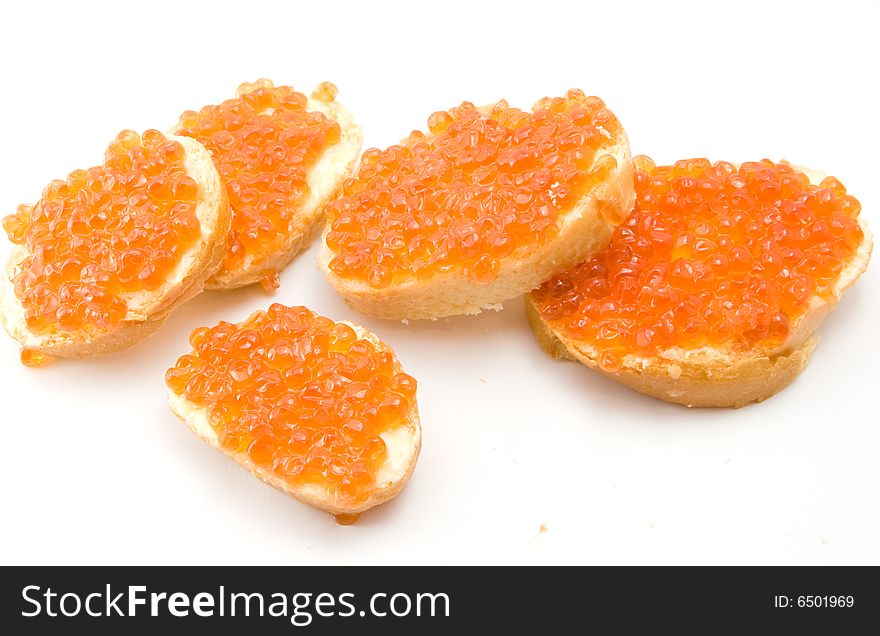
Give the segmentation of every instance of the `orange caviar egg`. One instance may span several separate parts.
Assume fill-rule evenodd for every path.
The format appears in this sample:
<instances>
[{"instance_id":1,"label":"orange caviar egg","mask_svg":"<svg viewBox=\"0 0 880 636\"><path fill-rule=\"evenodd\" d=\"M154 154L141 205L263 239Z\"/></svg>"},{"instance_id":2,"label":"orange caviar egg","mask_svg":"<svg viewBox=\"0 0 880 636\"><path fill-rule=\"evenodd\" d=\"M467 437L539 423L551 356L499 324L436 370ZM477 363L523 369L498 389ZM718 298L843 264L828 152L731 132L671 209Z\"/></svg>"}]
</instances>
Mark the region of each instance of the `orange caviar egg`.
<instances>
[{"instance_id":1,"label":"orange caviar egg","mask_svg":"<svg viewBox=\"0 0 880 636\"><path fill-rule=\"evenodd\" d=\"M236 98L202 108L199 112L187 111L181 115L178 134L195 138L210 151L225 186L233 215L231 232L224 264L227 269L235 269L249 256L271 251L282 245L295 228L294 219L298 206L308 195L307 173L326 149L340 141L341 129L335 121L320 112L308 110L309 98L287 86L274 87L271 81L263 79L253 83L244 83L238 88ZM321 101L332 101L336 94L335 85L324 83L317 87L313 97Z\"/></svg>"},{"instance_id":2,"label":"orange caviar egg","mask_svg":"<svg viewBox=\"0 0 880 636\"><path fill-rule=\"evenodd\" d=\"M359 513L354 514L340 514L334 515L334 519L338 525L346 526L355 524L359 520L362 515Z\"/></svg>"},{"instance_id":3,"label":"orange caviar egg","mask_svg":"<svg viewBox=\"0 0 880 636\"><path fill-rule=\"evenodd\" d=\"M25 247L28 253L14 279L14 292L23 305L28 328L35 333L68 332L76 330L107 330L126 316L129 298L136 293L156 290L200 236L200 223L196 214L199 186L186 172L184 147L152 129L141 136L132 131L122 131L106 150L104 165L72 172L65 181L55 180L44 189L42 197L34 206L20 206L15 214L3 218L3 226L11 242Z\"/></svg>"},{"instance_id":4,"label":"orange caviar egg","mask_svg":"<svg viewBox=\"0 0 880 636\"><path fill-rule=\"evenodd\" d=\"M604 154L595 162L596 154L618 141L621 125L600 99L572 89L563 97L542 99L531 113L511 108L503 101L484 111L467 102L447 112L434 113L428 120L429 135L416 131L402 143L383 150L373 149L364 152L357 174L343 184L343 195L327 209L330 228L324 240L335 254L328 266L338 276L362 281L377 289L413 278L421 280L449 271L462 271L474 281L492 281L505 257L550 240L558 232L557 221L585 191L617 166L613 157Z\"/></svg>"},{"instance_id":5,"label":"orange caviar egg","mask_svg":"<svg viewBox=\"0 0 880 636\"><path fill-rule=\"evenodd\" d=\"M47 365L52 361L52 357L37 350L26 348L21 348L20 359L22 364L29 367L39 367Z\"/></svg>"},{"instance_id":6,"label":"orange caviar egg","mask_svg":"<svg viewBox=\"0 0 880 636\"><path fill-rule=\"evenodd\" d=\"M236 325L224 321L213 327L196 329L191 335L192 353L182 356L166 374L166 384L175 393L206 409L223 449L233 453L246 453L254 464L293 485L316 484L327 488L339 503L354 504L365 501L375 486L376 474L388 454L381 433L406 422L415 404L416 380L403 372L391 350L358 336L353 327L317 315L303 307L288 307L276 303Z\"/></svg>"},{"instance_id":7,"label":"orange caviar egg","mask_svg":"<svg viewBox=\"0 0 880 636\"><path fill-rule=\"evenodd\" d=\"M267 293L271 293L280 287L279 271L270 268L263 272L260 278L260 285Z\"/></svg>"},{"instance_id":8,"label":"orange caviar egg","mask_svg":"<svg viewBox=\"0 0 880 636\"><path fill-rule=\"evenodd\" d=\"M648 157L635 157L636 204L631 216L615 232L609 246L595 257L554 278L531 295L543 317L568 336L591 344L598 349L600 366L610 371L618 368L627 352L648 356L673 347L692 349L707 346L737 351L781 344L788 337L791 324L804 313L812 296L832 297L837 277L864 237L857 220L861 204L832 176L812 186L807 176L788 164L764 161L744 163L738 168L730 163L693 159L658 168Z\"/></svg>"}]
</instances>

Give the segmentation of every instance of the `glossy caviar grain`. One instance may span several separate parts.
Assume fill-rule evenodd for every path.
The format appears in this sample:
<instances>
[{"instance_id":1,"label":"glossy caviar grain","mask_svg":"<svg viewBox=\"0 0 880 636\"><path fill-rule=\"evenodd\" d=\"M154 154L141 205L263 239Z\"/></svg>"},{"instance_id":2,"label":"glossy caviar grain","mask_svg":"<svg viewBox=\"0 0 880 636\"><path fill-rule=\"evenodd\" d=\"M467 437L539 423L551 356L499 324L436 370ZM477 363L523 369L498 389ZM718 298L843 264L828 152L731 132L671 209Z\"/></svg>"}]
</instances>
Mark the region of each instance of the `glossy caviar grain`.
<instances>
[{"instance_id":1,"label":"glossy caviar grain","mask_svg":"<svg viewBox=\"0 0 880 636\"><path fill-rule=\"evenodd\" d=\"M618 367L624 354L632 352L646 357L671 347L694 348L705 346L742 350L758 345L780 344L787 338L792 323L804 313L812 296L832 297L835 281L864 238L857 220L861 205L836 178L828 177L818 185L811 185L807 176L787 164L765 161L744 163L739 169L729 163L696 159L680 161L673 166L656 167L648 157L635 157L636 204L633 213L615 232L609 246L594 258L547 282L532 295L543 317L572 338L593 344L600 353L600 364L608 370Z\"/></svg>"},{"instance_id":2,"label":"glossy caviar grain","mask_svg":"<svg viewBox=\"0 0 880 636\"><path fill-rule=\"evenodd\" d=\"M299 206L310 193L306 174L326 149L340 141L341 129L336 122L322 113L307 111L308 97L287 86L274 87L268 79L239 86L236 98L202 108L199 112L187 111L181 115L178 134L195 138L210 150L226 188L233 215L231 232L225 259L226 269L236 269L248 255L264 254L281 246L296 227L294 220ZM337 90L331 83L318 85L313 95L315 99L326 102L333 101Z\"/></svg>"},{"instance_id":3,"label":"glossy caviar grain","mask_svg":"<svg viewBox=\"0 0 880 636\"><path fill-rule=\"evenodd\" d=\"M270 268L263 272L260 278L260 286L268 293L272 293L280 287L279 271Z\"/></svg>"},{"instance_id":4,"label":"glossy caviar grain","mask_svg":"<svg viewBox=\"0 0 880 636\"><path fill-rule=\"evenodd\" d=\"M53 361L51 357L37 350L26 348L22 348L20 354L20 359L22 364L29 367L39 367L44 366Z\"/></svg>"},{"instance_id":5,"label":"glossy caviar grain","mask_svg":"<svg viewBox=\"0 0 880 636\"><path fill-rule=\"evenodd\" d=\"M27 247L28 254L14 280L14 289L23 306L28 329L38 334L84 330L107 330L126 317L130 297L140 292L151 292L160 287L188 249L199 239L201 229L196 210L200 187L186 173L184 147L153 129L140 136L132 131L122 131L106 150L104 165L72 172L66 181L54 180L44 190L41 199L33 206L19 206L17 213L3 218L3 226L11 242Z\"/></svg>"},{"instance_id":6,"label":"glossy caviar grain","mask_svg":"<svg viewBox=\"0 0 880 636\"><path fill-rule=\"evenodd\" d=\"M376 474L388 455L381 434L405 422L415 404L416 380L402 372L392 352L358 336L351 327L314 314L304 307L287 307L276 303L238 324L223 322L211 328L197 328L189 338L194 351L181 357L165 376L171 391L206 409L223 449L235 453L246 453L254 463L292 485L315 484L325 487L340 503L353 504L365 501L375 487Z\"/></svg>"},{"instance_id":7,"label":"glossy caviar grain","mask_svg":"<svg viewBox=\"0 0 880 636\"><path fill-rule=\"evenodd\" d=\"M334 255L328 266L338 276L365 282L375 289L411 279L423 280L448 271L462 271L473 280L487 282L495 278L502 261L517 250L528 250L549 240L558 232L557 220L588 189L617 166L614 158L607 154L594 161L598 153L618 140L621 125L600 99L572 89L565 97L542 99L531 113L511 108L503 100L483 113L470 102L428 118L429 135L416 131L400 145L365 151L357 175L344 183L342 196L327 209L331 228L324 239Z\"/></svg>"}]
</instances>

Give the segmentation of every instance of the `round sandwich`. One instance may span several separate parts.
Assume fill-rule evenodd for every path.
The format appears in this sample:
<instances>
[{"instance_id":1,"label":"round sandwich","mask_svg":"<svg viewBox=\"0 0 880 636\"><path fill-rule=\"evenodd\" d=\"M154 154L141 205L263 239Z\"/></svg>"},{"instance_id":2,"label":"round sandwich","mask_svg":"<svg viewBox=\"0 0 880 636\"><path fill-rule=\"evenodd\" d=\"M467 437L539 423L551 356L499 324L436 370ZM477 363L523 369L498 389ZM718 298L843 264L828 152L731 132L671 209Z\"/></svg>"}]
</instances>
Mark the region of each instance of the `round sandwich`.
<instances>
[{"instance_id":1,"label":"round sandwich","mask_svg":"<svg viewBox=\"0 0 880 636\"><path fill-rule=\"evenodd\" d=\"M14 248L0 281L0 319L8 333L23 345L22 362L36 366L54 357L80 357L115 351L133 345L158 328L172 308L203 290L205 282L221 264L230 226L230 215L220 177L205 147L190 138L167 136L151 129L142 135L124 130L108 147L103 165L72 172L67 179L50 182L35 205L20 205L17 212L4 218L3 225Z\"/></svg>"},{"instance_id":2,"label":"round sandwich","mask_svg":"<svg viewBox=\"0 0 880 636\"><path fill-rule=\"evenodd\" d=\"M324 206L339 193L343 180L352 172L362 145L362 133L348 110L334 100L338 90L330 83L320 84L309 97L287 86L274 86L268 79L240 85L235 98L182 114L174 133L198 140L210 151L225 186L233 216L232 227L222 267L208 280L208 289L229 289L260 282L267 288L277 287L277 274L294 256L308 245L322 223Z\"/></svg>"},{"instance_id":3,"label":"round sandwich","mask_svg":"<svg viewBox=\"0 0 880 636\"><path fill-rule=\"evenodd\" d=\"M619 121L600 99L572 89L563 97L541 99L529 113L509 106L505 101L480 109L469 103L429 116L427 134L416 131L398 145L364 152L356 176L344 182L342 195L329 206L320 264L333 287L357 309L372 316L394 319L431 319L458 314L474 314L530 291L555 273L584 260L607 243L613 229L631 208L634 189L628 141Z\"/></svg>"},{"instance_id":4,"label":"round sandwich","mask_svg":"<svg viewBox=\"0 0 880 636\"><path fill-rule=\"evenodd\" d=\"M615 232L610 245L596 256L549 280L528 296L527 309L531 326L543 348L557 358L573 358L623 384L653 397L689 406L737 407L770 397L794 380L806 365L818 340L816 329L865 270L873 244L858 203L838 179L783 163L765 160L736 165L702 159L682 160L670 166L656 166L648 157L635 158L636 205L632 214Z\"/></svg>"},{"instance_id":5,"label":"round sandwich","mask_svg":"<svg viewBox=\"0 0 880 636\"><path fill-rule=\"evenodd\" d=\"M191 336L192 352L182 356L166 374L171 409L204 441L225 453L258 478L305 503L329 512L342 524L354 522L361 513L392 498L403 488L413 471L422 442L416 399L416 381L403 371L392 350L371 333L358 326L325 318L303 308L272 304L267 311L257 311L240 324L221 322L214 327L196 329Z\"/></svg>"}]
</instances>

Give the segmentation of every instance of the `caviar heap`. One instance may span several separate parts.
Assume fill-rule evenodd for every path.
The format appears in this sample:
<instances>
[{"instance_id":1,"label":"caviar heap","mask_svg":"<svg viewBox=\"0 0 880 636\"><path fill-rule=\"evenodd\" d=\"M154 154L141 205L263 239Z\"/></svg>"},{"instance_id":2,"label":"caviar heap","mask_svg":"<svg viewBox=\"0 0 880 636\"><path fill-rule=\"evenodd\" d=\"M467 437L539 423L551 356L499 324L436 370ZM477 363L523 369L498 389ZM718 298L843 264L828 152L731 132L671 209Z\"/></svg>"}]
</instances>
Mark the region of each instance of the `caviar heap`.
<instances>
[{"instance_id":1,"label":"caviar heap","mask_svg":"<svg viewBox=\"0 0 880 636\"><path fill-rule=\"evenodd\" d=\"M316 484L325 488L337 502L352 505L366 501L375 485L376 473L388 454L381 434L406 422L415 404L416 380L402 372L391 350L358 336L352 327L314 314L305 308L274 304L266 311L258 311L240 325L223 322L212 328L198 328L191 334L192 353L181 357L165 376L171 391L206 409L222 449L232 453L245 453L255 465L292 485Z\"/></svg>"},{"instance_id":2,"label":"caviar heap","mask_svg":"<svg viewBox=\"0 0 880 636\"><path fill-rule=\"evenodd\" d=\"M532 114L510 107L503 100L484 112L467 102L447 112L433 113L428 120L429 135L416 131L400 145L365 151L357 175L344 183L343 194L328 210L330 229L325 240L334 255L328 266L339 277L362 281L377 289L412 279L423 280L448 271L463 271L471 280L487 282L496 277L501 261L516 251L529 250L553 238L558 231L557 220L589 189L617 166L614 157L600 152L619 140L621 125L600 99L572 89L565 97L540 100Z\"/></svg>"},{"instance_id":3,"label":"caviar heap","mask_svg":"<svg viewBox=\"0 0 880 636\"><path fill-rule=\"evenodd\" d=\"M307 110L308 97L286 86L274 87L271 81L263 79L252 84L246 83L237 88L237 98L202 108L199 112L187 111L181 115L178 134L197 139L210 151L226 188L233 215L231 232L224 265L227 270L240 267L247 256L264 254L279 248L296 228L295 217L298 207L308 196L307 173L325 150L340 141L341 131L339 125L321 112ZM312 96L325 102L333 101L337 89L330 83L319 85Z\"/></svg>"},{"instance_id":4,"label":"caviar heap","mask_svg":"<svg viewBox=\"0 0 880 636\"><path fill-rule=\"evenodd\" d=\"M201 230L196 211L200 188L186 173L184 147L153 129L140 136L132 131L122 131L106 150L104 165L72 172L66 181L54 180L44 190L41 198L34 206L20 205L16 214L3 218L3 226L12 242L25 247L28 253L14 280L14 289L23 306L28 329L38 334L83 330L107 330L127 316L129 298L140 292L151 292L160 287L188 249L197 242Z\"/></svg>"},{"instance_id":5,"label":"caviar heap","mask_svg":"<svg viewBox=\"0 0 880 636\"><path fill-rule=\"evenodd\" d=\"M808 177L789 165L766 161L745 163L738 169L730 163L696 159L680 161L673 166L656 167L648 157L635 157L636 203L633 213L615 232L609 246L595 257L548 281L531 296L543 317L570 338L591 343L598 350L600 367L614 371L628 352L646 356L674 347L690 349L708 346L736 351L781 344L788 336L792 322L804 313L812 296L831 297L838 275L864 238L857 220L861 205L836 178L827 177L818 185L811 185Z\"/></svg>"}]
</instances>

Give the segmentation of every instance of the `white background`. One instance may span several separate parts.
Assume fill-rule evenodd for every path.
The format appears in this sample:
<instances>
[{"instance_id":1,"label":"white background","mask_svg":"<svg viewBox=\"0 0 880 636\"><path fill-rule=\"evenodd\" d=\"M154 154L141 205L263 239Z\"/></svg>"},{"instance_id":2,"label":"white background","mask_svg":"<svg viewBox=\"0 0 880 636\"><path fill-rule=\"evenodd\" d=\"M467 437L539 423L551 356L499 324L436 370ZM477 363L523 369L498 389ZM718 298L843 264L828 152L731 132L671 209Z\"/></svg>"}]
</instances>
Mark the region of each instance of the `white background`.
<instances>
[{"instance_id":1,"label":"white background","mask_svg":"<svg viewBox=\"0 0 880 636\"><path fill-rule=\"evenodd\" d=\"M880 563L878 383L880 278L875 264L822 328L823 340L800 380L767 402L738 410L687 410L632 393L575 364L553 362L537 348L526 325L521 299L506 303L503 312L406 325L361 317L333 293L316 268L314 246L283 273L281 288L272 299L257 289L202 295L178 311L148 342L117 355L34 370L19 366L17 343L0 337L3 446L0 563ZM693 5L554 2L279 3L273 6L250 0L232 5L146 2L42 6L28 1L5 6L0 28L0 211L37 198L47 181L96 162L118 129L170 128L181 111L230 97L239 83L265 76L307 92L318 82L330 79L365 130L366 146L388 146L423 124L430 112L468 100L481 104L503 97L522 107L575 86L602 97L627 127L634 153L648 153L661 163L698 155L735 161L784 158L835 174L856 194L875 230L880 227L878 175L877 23L875 3L697 3ZM399 497L348 528L262 484L190 434L166 407L163 372L185 350L190 329L222 319L238 320L273 301L306 305L329 316L363 323L393 346L408 371L418 378L424 448L414 476Z\"/></svg>"}]
</instances>

